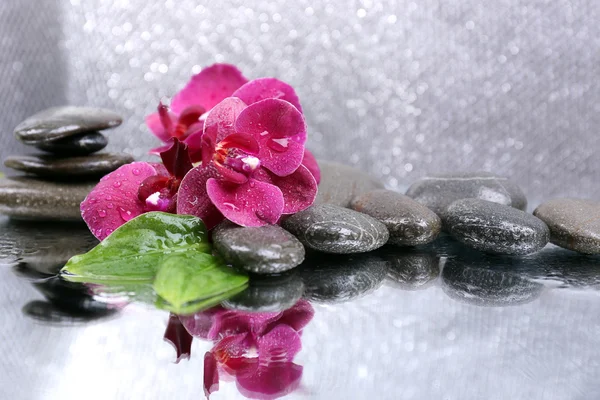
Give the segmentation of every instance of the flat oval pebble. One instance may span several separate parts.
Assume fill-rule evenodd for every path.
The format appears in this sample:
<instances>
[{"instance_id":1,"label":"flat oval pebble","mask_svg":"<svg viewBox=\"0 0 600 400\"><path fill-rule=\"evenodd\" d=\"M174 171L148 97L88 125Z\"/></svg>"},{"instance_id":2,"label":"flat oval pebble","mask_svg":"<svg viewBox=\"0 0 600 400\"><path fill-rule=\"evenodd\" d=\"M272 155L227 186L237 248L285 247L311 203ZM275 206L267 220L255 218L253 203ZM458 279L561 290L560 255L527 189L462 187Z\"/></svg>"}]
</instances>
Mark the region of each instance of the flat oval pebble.
<instances>
[{"instance_id":1,"label":"flat oval pebble","mask_svg":"<svg viewBox=\"0 0 600 400\"><path fill-rule=\"evenodd\" d=\"M61 183L44 181L27 177L10 178L0 179L0 213L14 218L32 220L47 220L82 221L80 204L95 186L95 182L75 183Z\"/></svg>"},{"instance_id":2,"label":"flat oval pebble","mask_svg":"<svg viewBox=\"0 0 600 400\"><path fill-rule=\"evenodd\" d=\"M229 263L235 266L257 274L271 274L286 271L295 267L303 262L305 255L304 247L297 238L278 225L268 225L260 227L242 227L229 222L218 225L213 232L213 242L215 250Z\"/></svg>"},{"instance_id":3,"label":"flat oval pebble","mask_svg":"<svg viewBox=\"0 0 600 400\"><path fill-rule=\"evenodd\" d=\"M342 207L349 207L353 198L363 193L385 187L382 183L360 170L349 166L333 162L319 161L319 165L321 174L321 179L315 204L333 204Z\"/></svg>"},{"instance_id":4,"label":"flat oval pebble","mask_svg":"<svg viewBox=\"0 0 600 400\"><path fill-rule=\"evenodd\" d=\"M498 271L493 269L472 267L465 263L460 259L452 259L447 260L442 272L442 289L450 298L469 304L481 306L493 306L502 307L506 306L524 304L534 300L539 297L543 289L543 285L525 278L518 274L504 271Z\"/></svg>"},{"instance_id":5,"label":"flat oval pebble","mask_svg":"<svg viewBox=\"0 0 600 400\"><path fill-rule=\"evenodd\" d=\"M122 118L116 113L110 110L100 108L67 106L61 106L47 109L29 117L15 128L14 135L21 141L26 144L30 144L34 145L41 142L55 140L68 137L79 133L114 128L122 123Z\"/></svg>"},{"instance_id":6,"label":"flat oval pebble","mask_svg":"<svg viewBox=\"0 0 600 400\"><path fill-rule=\"evenodd\" d=\"M65 156L69 157L86 155L94 153L101 150L107 146L108 142L107 138L99 132L87 132L84 133L57 140L40 142L34 145L36 148L59 156Z\"/></svg>"},{"instance_id":7,"label":"flat oval pebble","mask_svg":"<svg viewBox=\"0 0 600 400\"><path fill-rule=\"evenodd\" d=\"M399 193L383 189L379 189L356 197L351 203L351 208L355 210L369 215L385 224L389 232L390 237L388 243L405 246L414 246L429 243L437 237L441 230L441 221L437 214L409 197Z\"/></svg>"},{"instance_id":8,"label":"flat oval pebble","mask_svg":"<svg viewBox=\"0 0 600 400\"><path fill-rule=\"evenodd\" d=\"M321 303L340 303L364 296L380 287L386 276L388 263L375 252L366 254L348 255L334 255L312 254L299 269L299 273L305 285L305 292L304 297L309 300Z\"/></svg>"},{"instance_id":9,"label":"flat oval pebble","mask_svg":"<svg viewBox=\"0 0 600 400\"><path fill-rule=\"evenodd\" d=\"M4 162L5 166L17 170L33 174L46 178L64 179L69 177L99 177L107 174L126 164L130 163L134 161L133 157L125 153L98 153L93 155L64 158L48 155L10 156Z\"/></svg>"},{"instance_id":10,"label":"flat oval pebble","mask_svg":"<svg viewBox=\"0 0 600 400\"><path fill-rule=\"evenodd\" d=\"M411 185L405 194L429 208L439 215L443 214L444 210L454 201L467 198L476 198L510 206L524 211L527 205L527 201L522 191L517 185L506 178L498 176L485 172L477 172L475 173L461 173L442 175L437 175L423 178Z\"/></svg>"},{"instance_id":11,"label":"flat oval pebble","mask_svg":"<svg viewBox=\"0 0 600 400\"><path fill-rule=\"evenodd\" d=\"M564 198L551 200L542 204L534 210L534 215L541 219L548 225L551 235L551 242L561 247L582 253L589 254L600 254L600 202L582 199L578 199Z\"/></svg>"},{"instance_id":12,"label":"flat oval pebble","mask_svg":"<svg viewBox=\"0 0 600 400\"><path fill-rule=\"evenodd\" d=\"M451 235L460 242L479 250L493 253L517 255L529 254L540 250L548 243L550 235L548 228L545 223L536 217L523 211L505 205L477 199L463 199L452 203L447 209L444 216L444 223Z\"/></svg>"},{"instance_id":13,"label":"flat oval pebble","mask_svg":"<svg viewBox=\"0 0 600 400\"><path fill-rule=\"evenodd\" d=\"M247 289L231 298L224 301L220 304L225 308L248 312L280 312L290 308L298 302L304 293L304 283L297 273L293 272L276 275L251 275L249 281L249 285Z\"/></svg>"},{"instance_id":14,"label":"flat oval pebble","mask_svg":"<svg viewBox=\"0 0 600 400\"><path fill-rule=\"evenodd\" d=\"M369 252L382 246L388 241L389 235L388 231L384 224L365 214L352 210L329 204L312 206L291 216L282 222L282 226L298 238L306 247L323 252L343 254Z\"/></svg>"}]
</instances>

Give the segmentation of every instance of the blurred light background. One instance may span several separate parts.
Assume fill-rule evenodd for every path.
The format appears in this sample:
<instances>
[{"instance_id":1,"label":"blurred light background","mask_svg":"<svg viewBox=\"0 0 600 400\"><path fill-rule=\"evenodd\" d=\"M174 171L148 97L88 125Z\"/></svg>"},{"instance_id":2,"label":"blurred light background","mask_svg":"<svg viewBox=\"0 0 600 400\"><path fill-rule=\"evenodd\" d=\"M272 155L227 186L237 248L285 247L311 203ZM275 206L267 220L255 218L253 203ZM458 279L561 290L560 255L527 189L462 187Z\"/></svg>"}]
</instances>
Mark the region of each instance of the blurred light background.
<instances>
[{"instance_id":1,"label":"blurred light background","mask_svg":"<svg viewBox=\"0 0 600 400\"><path fill-rule=\"evenodd\" d=\"M309 146L318 156L355 165L381 178L392 188L403 188L426 173L487 170L516 179L531 199L541 200L553 196L599 197L600 100L600 2L593 0L467 0L456 3L438 0L379 1L267 0L258 1L136 0L53 0L35 1L3 0L0 6L0 102L2 110L0 145L1 156L29 151L13 139L12 129L25 117L41 109L62 104L102 106L118 110L126 117L123 126L110 133L109 150L125 150L141 160L156 141L144 126L144 116L154 110L161 96L172 96L195 72L217 61L237 64L249 78L273 75L293 85L300 95L310 130Z\"/></svg>"}]
</instances>

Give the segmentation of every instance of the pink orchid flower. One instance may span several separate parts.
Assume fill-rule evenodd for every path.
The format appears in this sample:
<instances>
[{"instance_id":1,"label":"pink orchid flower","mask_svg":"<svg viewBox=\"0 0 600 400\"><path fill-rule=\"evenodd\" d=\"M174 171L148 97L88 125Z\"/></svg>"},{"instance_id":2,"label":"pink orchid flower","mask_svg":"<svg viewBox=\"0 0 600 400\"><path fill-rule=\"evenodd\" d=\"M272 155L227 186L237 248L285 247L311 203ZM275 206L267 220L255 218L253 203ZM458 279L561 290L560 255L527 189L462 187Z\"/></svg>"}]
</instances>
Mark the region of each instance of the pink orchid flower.
<instances>
[{"instance_id":1,"label":"pink orchid flower","mask_svg":"<svg viewBox=\"0 0 600 400\"><path fill-rule=\"evenodd\" d=\"M224 218L243 226L259 226L276 223L283 214L291 214L302 210L313 204L317 191L317 182L312 172L301 163L306 160L312 169L319 170L313 157L305 153L306 129L304 118L296 106L285 100L270 98L263 99L248 105L239 97L228 97L213 108L206 119L201 148L202 164L190 171L182 181L178 201L177 213L195 215L202 219L210 228ZM246 98L252 100L262 98L257 94ZM263 86L257 85L258 90L262 90ZM254 81L241 88L251 85Z\"/></svg>"},{"instance_id":2,"label":"pink orchid flower","mask_svg":"<svg viewBox=\"0 0 600 400\"><path fill-rule=\"evenodd\" d=\"M116 170L103 177L82 203L80 207L83 218L90 230L99 240L103 240L124 223L143 213L153 211L176 213L177 194L181 180L192 167L186 146L174 138L169 149L160 153L164 164L156 163L136 162L122 166Z\"/></svg>"},{"instance_id":3,"label":"pink orchid flower","mask_svg":"<svg viewBox=\"0 0 600 400\"><path fill-rule=\"evenodd\" d=\"M207 397L218 389L220 375L230 376L235 379L239 391L246 397L262 399L275 399L290 393L299 386L303 368L292 361L301 348L301 336L302 330L314 316L314 308L305 300L300 300L296 305L285 311L277 313L255 313L227 310L219 306L190 316L180 316L178 321L172 317L165 333L165 339L174 345L179 358L189 358L192 336L214 341L214 347L204 355L204 389Z\"/></svg>"}]
</instances>

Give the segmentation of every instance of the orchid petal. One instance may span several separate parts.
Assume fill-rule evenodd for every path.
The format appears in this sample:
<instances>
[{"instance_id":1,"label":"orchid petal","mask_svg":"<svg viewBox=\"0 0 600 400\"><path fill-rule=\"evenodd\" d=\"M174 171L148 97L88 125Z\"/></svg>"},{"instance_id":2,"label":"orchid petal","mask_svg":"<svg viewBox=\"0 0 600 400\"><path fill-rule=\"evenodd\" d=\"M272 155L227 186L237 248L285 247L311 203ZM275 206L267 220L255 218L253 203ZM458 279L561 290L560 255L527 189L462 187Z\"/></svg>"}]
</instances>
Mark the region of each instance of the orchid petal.
<instances>
[{"instance_id":1,"label":"orchid petal","mask_svg":"<svg viewBox=\"0 0 600 400\"><path fill-rule=\"evenodd\" d=\"M235 128L238 133L251 135L259 142L260 148L259 158L263 166L279 176L285 176L295 171L301 163L304 156L304 148L303 144L306 139L306 124L301 113L287 101L272 99L267 99L253 104L244 109L239 115L235 124Z\"/></svg>"},{"instance_id":2,"label":"orchid petal","mask_svg":"<svg viewBox=\"0 0 600 400\"><path fill-rule=\"evenodd\" d=\"M209 113L206 119L204 129L205 135L209 136L217 143L230 135L235 133L234 125L238 116L247 106L243 101L235 97L228 97L216 105Z\"/></svg>"},{"instance_id":3,"label":"orchid petal","mask_svg":"<svg viewBox=\"0 0 600 400\"><path fill-rule=\"evenodd\" d=\"M232 96L239 98L249 105L265 99L279 99L287 101L296 107L302 113L302 108L300 104L299 99L292 86L275 78L259 78L246 83L234 92Z\"/></svg>"},{"instance_id":4,"label":"orchid petal","mask_svg":"<svg viewBox=\"0 0 600 400\"><path fill-rule=\"evenodd\" d=\"M208 111L224 99L231 96L232 93L248 81L235 66L227 64L215 64L204 69L199 73L193 76L187 85L178 93L173 98L171 104L171 108L174 113L179 114L186 108L190 106L201 106Z\"/></svg>"},{"instance_id":5,"label":"orchid petal","mask_svg":"<svg viewBox=\"0 0 600 400\"><path fill-rule=\"evenodd\" d=\"M318 186L320 182L321 177L320 168L313 154L307 149L305 149L302 164L311 172L315 179Z\"/></svg>"},{"instance_id":6,"label":"orchid petal","mask_svg":"<svg viewBox=\"0 0 600 400\"><path fill-rule=\"evenodd\" d=\"M298 169L289 175L281 177L266 171L267 179L264 173L258 174L257 179L270 183L276 186L282 191L284 199L284 205L283 214L292 214L304 210L314 203L317 193L317 184L315 179L309 170L301 164Z\"/></svg>"},{"instance_id":7,"label":"orchid petal","mask_svg":"<svg viewBox=\"0 0 600 400\"><path fill-rule=\"evenodd\" d=\"M209 197L212 202L226 218L235 223L242 226L262 226L268 224L274 224L278 220L282 213L284 205L283 195L280 189L273 185L253 179L249 179L246 183L239 185L229 183L217 180L213 178L208 180L206 186Z\"/></svg>"},{"instance_id":8,"label":"orchid petal","mask_svg":"<svg viewBox=\"0 0 600 400\"><path fill-rule=\"evenodd\" d=\"M181 322L190 335L203 339L213 340L218 338L219 332L213 328L215 325L215 320L216 316L223 312L224 308L217 306L192 315L180 315L179 318Z\"/></svg>"},{"instance_id":9,"label":"orchid petal","mask_svg":"<svg viewBox=\"0 0 600 400\"><path fill-rule=\"evenodd\" d=\"M150 150L148 153L152 155L160 156L160 152L161 153L170 149L172 145L173 144L167 142L167 144L164 144L158 147L156 147Z\"/></svg>"},{"instance_id":10,"label":"orchid petal","mask_svg":"<svg viewBox=\"0 0 600 400\"><path fill-rule=\"evenodd\" d=\"M194 168L188 172L181 182L178 193L177 210L177 214L185 214L197 216L201 219L209 230L223 220L223 217L217 208L212 204L207 192L207 180L215 175L214 169L205 168L200 166Z\"/></svg>"},{"instance_id":11,"label":"orchid petal","mask_svg":"<svg viewBox=\"0 0 600 400\"><path fill-rule=\"evenodd\" d=\"M146 124L153 134L163 142L167 142L171 137L162 124L161 119L157 112L147 116L145 120Z\"/></svg>"},{"instance_id":12,"label":"orchid petal","mask_svg":"<svg viewBox=\"0 0 600 400\"><path fill-rule=\"evenodd\" d=\"M219 377L217 360L212 352L206 352L204 358L203 386L205 395L208 398L214 392L218 391L219 387Z\"/></svg>"},{"instance_id":13,"label":"orchid petal","mask_svg":"<svg viewBox=\"0 0 600 400\"><path fill-rule=\"evenodd\" d=\"M82 217L92 232L98 239L102 240L124 223L145 212L144 204L138 200L138 192L140 184L147 178L158 174L157 170L153 165L143 162L134 162L123 166L103 177L100 181L81 204Z\"/></svg>"},{"instance_id":14,"label":"orchid petal","mask_svg":"<svg viewBox=\"0 0 600 400\"><path fill-rule=\"evenodd\" d=\"M164 334L164 340L172 345L176 351L176 357L175 363L179 363L180 360L185 359L189 359L191 354L191 346L193 338L186 330L177 315L170 314L168 324Z\"/></svg>"},{"instance_id":15,"label":"orchid petal","mask_svg":"<svg viewBox=\"0 0 600 400\"><path fill-rule=\"evenodd\" d=\"M277 322L283 324L289 325L293 329L299 333L313 318L315 313L314 309L310 303L306 299L301 299L292 307L282 312L281 316Z\"/></svg>"}]
</instances>

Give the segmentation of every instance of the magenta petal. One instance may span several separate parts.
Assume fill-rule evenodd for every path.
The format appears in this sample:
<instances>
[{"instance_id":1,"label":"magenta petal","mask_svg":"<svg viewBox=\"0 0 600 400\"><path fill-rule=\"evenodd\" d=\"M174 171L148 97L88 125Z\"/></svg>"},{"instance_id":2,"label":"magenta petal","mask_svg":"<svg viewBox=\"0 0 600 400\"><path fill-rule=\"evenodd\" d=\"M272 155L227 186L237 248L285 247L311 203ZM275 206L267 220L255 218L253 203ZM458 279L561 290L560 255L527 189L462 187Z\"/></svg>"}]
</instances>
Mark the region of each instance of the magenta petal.
<instances>
[{"instance_id":1,"label":"magenta petal","mask_svg":"<svg viewBox=\"0 0 600 400\"><path fill-rule=\"evenodd\" d=\"M198 74L193 76L189 83L178 93L173 98L171 104L171 108L176 114L180 114L184 109L190 106L201 106L208 110L212 109L216 105L224 99L231 96L235 90L236 90L248 81L235 66L227 64L215 64L204 69Z\"/></svg>"},{"instance_id":2,"label":"magenta petal","mask_svg":"<svg viewBox=\"0 0 600 400\"><path fill-rule=\"evenodd\" d=\"M160 156L160 152L161 153L168 150L172 147L172 143L168 143L154 148L149 151L149 154L154 155Z\"/></svg>"},{"instance_id":3,"label":"magenta petal","mask_svg":"<svg viewBox=\"0 0 600 400\"><path fill-rule=\"evenodd\" d=\"M292 104L302 113L302 109L298 97L293 87L284 82L274 78L259 78L246 83L234 92L232 96L242 99L245 103L249 105L265 99L279 99L287 101Z\"/></svg>"},{"instance_id":4,"label":"magenta petal","mask_svg":"<svg viewBox=\"0 0 600 400\"><path fill-rule=\"evenodd\" d=\"M161 121L160 117L158 113L154 113L147 116L145 120L146 124L153 134L161 140L161 141L166 142L170 139L170 135L165 129Z\"/></svg>"},{"instance_id":5,"label":"magenta petal","mask_svg":"<svg viewBox=\"0 0 600 400\"><path fill-rule=\"evenodd\" d=\"M269 182L278 187L282 192L284 199L284 205L283 214L292 214L304 210L314 203L317 193L317 184L315 179L309 170L301 164L296 171L289 175L281 177L269 172Z\"/></svg>"},{"instance_id":6,"label":"magenta petal","mask_svg":"<svg viewBox=\"0 0 600 400\"><path fill-rule=\"evenodd\" d=\"M101 241L121 225L144 212L143 204L138 199L138 192L140 184L147 178L157 174L157 170L150 164L145 162L135 162L123 166L103 177L96 186L81 204L82 217L92 232Z\"/></svg>"},{"instance_id":7,"label":"magenta petal","mask_svg":"<svg viewBox=\"0 0 600 400\"><path fill-rule=\"evenodd\" d=\"M184 327L192 336L204 339L214 340L218 338L219 332L213 328L215 325L216 317L226 311L225 309L219 306L191 315L180 315L179 318Z\"/></svg>"},{"instance_id":8,"label":"magenta petal","mask_svg":"<svg viewBox=\"0 0 600 400\"><path fill-rule=\"evenodd\" d=\"M213 204L207 193L207 181L214 176L215 172L211 169L198 166L189 171L181 182L178 193L177 210L177 214L184 214L197 216L202 220L208 229L211 229L224 219L219 211Z\"/></svg>"},{"instance_id":9,"label":"magenta petal","mask_svg":"<svg viewBox=\"0 0 600 400\"><path fill-rule=\"evenodd\" d=\"M205 396L209 398L210 394L219 390L219 377L217 360L212 352L206 352L204 358L204 365L203 384Z\"/></svg>"},{"instance_id":10,"label":"magenta petal","mask_svg":"<svg viewBox=\"0 0 600 400\"><path fill-rule=\"evenodd\" d=\"M301 163L304 156L304 143L306 139L306 125L303 116L296 108L286 101L273 99L268 99L253 104L244 109L239 115L235 124L235 129L239 133L252 135L260 144L259 158L263 166L279 176L285 176L296 170Z\"/></svg>"},{"instance_id":11,"label":"magenta petal","mask_svg":"<svg viewBox=\"0 0 600 400\"><path fill-rule=\"evenodd\" d=\"M313 154L307 149L305 149L302 164L311 172L315 179L317 184L319 184L321 179L320 168Z\"/></svg>"},{"instance_id":12,"label":"magenta petal","mask_svg":"<svg viewBox=\"0 0 600 400\"><path fill-rule=\"evenodd\" d=\"M300 337L297 331L296 331L286 324L278 324L271 330L262 336L258 337L257 342L258 352L258 356L261 360L270 361L292 361L295 356L302 348Z\"/></svg>"},{"instance_id":13,"label":"magenta petal","mask_svg":"<svg viewBox=\"0 0 600 400\"><path fill-rule=\"evenodd\" d=\"M193 338L187 331L176 314L170 314L168 324L163 339L175 348L177 357L174 363L179 363L180 360L185 359L189 359L191 354L191 346Z\"/></svg>"},{"instance_id":14,"label":"magenta petal","mask_svg":"<svg viewBox=\"0 0 600 400\"><path fill-rule=\"evenodd\" d=\"M310 303L306 299L301 299L292 307L284 311L283 311L282 315L278 321L278 323L285 324L289 325L293 330L300 332L312 319L315 313L314 309Z\"/></svg>"},{"instance_id":15,"label":"magenta petal","mask_svg":"<svg viewBox=\"0 0 600 400\"><path fill-rule=\"evenodd\" d=\"M226 218L235 223L242 226L260 226L276 223L282 213L284 205L283 195L280 189L275 186L268 183L250 179L246 183L238 185L225 182L210 178L207 182L207 192L212 202Z\"/></svg>"},{"instance_id":16,"label":"magenta petal","mask_svg":"<svg viewBox=\"0 0 600 400\"><path fill-rule=\"evenodd\" d=\"M228 97L216 105L208 114L204 127L204 134L211 138L214 143L218 143L226 137L236 133L234 127L235 122L238 116L247 106L243 101L235 97Z\"/></svg>"}]
</instances>

